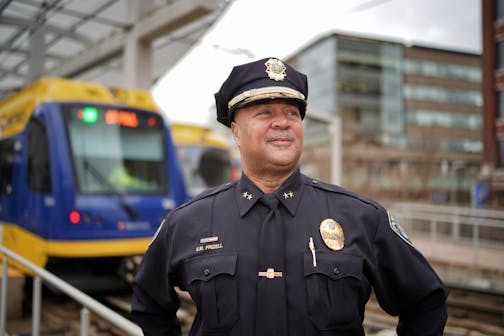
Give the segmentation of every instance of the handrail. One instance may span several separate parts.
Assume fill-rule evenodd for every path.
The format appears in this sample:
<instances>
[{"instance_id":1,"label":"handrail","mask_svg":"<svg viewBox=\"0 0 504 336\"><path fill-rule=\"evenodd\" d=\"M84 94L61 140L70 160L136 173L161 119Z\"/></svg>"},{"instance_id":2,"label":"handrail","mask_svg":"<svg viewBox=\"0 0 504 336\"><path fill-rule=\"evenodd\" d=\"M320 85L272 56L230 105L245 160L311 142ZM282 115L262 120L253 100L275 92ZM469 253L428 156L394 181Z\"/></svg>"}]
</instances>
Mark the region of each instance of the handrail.
<instances>
[{"instance_id":1,"label":"handrail","mask_svg":"<svg viewBox=\"0 0 504 336\"><path fill-rule=\"evenodd\" d=\"M429 234L430 238L431 255L436 255L437 251L437 247L440 239L457 243L471 243L472 263L475 267L480 264L480 252L484 249L501 249L504 247L492 232L504 232L504 211L440 205L413 203L394 203L390 209L392 215L401 221L407 230L409 235L413 237L417 234ZM445 229L440 230L440 224L443 224ZM485 234L483 234L483 228L487 228ZM463 225L467 230L462 232ZM420 227L427 228L427 230L420 229Z\"/></svg>"},{"instance_id":2,"label":"handrail","mask_svg":"<svg viewBox=\"0 0 504 336\"><path fill-rule=\"evenodd\" d=\"M441 205L414 203L394 203L390 209L393 215L404 222L411 234L416 232L415 228L411 226L411 221L422 222L428 224L431 237L432 240L443 233L438 232L438 223L448 223L450 226L449 231L444 233L444 237L451 236L451 239L458 241L462 238L461 233L461 225L473 227L471 228L473 244L475 248L481 247L481 243L484 243L485 237L481 236L480 229L484 227L495 230L504 231L504 211L500 210L491 210L466 207L460 207ZM488 240L488 233L486 239L488 243L494 240Z\"/></svg>"},{"instance_id":3,"label":"handrail","mask_svg":"<svg viewBox=\"0 0 504 336\"><path fill-rule=\"evenodd\" d=\"M430 212L447 214L452 215L475 217L489 218L500 219L504 220L504 211L502 210L483 209L479 208L442 205L423 203L418 203L398 202L392 205L396 209L412 210L416 210L424 212Z\"/></svg>"},{"instance_id":4,"label":"handrail","mask_svg":"<svg viewBox=\"0 0 504 336\"><path fill-rule=\"evenodd\" d=\"M82 305L81 316L81 336L87 336L89 327L89 310L95 313L130 335L139 336L143 335L141 328L139 326L110 309L73 286L65 282L61 279L46 270L41 268L1 245L0 246L0 254L4 254L3 261L3 275L1 288L0 315L0 336L5 335L6 323L5 324L7 309L6 305L7 289L7 281L8 277L7 270L7 259L11 258L31 270L36 274L33 285L34 286L33 305L34 314L32 314L32 335L39 335L40 309L40 278L49 283Z\"/></svg>"},{"instance_id":5,"label":"handrail","mask_svg":"<svg viewBox=\"0 0 504 336\"><path fill-rule=\"evenodd\" d=\"M392 214L396 217L421 220L427 221L427 220L431 221L444 222L448 223L453 222L456 218L458 224L470 225L475 226L483 226L496 228L500 228L504 229L504 220L498 220L480 217L474 217L445 214L440 213L440 214L429 212L416 211L411 209L407 210L399 210L395 209L395 210Z\"/></svg>"}]
</instances>

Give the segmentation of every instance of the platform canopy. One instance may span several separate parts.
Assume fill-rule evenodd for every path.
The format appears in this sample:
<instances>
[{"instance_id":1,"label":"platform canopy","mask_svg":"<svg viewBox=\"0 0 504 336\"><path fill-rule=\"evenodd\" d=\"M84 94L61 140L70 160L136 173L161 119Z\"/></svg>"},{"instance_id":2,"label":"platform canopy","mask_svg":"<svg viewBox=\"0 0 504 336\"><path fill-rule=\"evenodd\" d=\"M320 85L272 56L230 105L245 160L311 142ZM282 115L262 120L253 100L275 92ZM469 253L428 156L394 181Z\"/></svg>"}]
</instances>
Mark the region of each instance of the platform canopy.
<instances>
[{"instance_id":1,"label":"platform canopy","mask_svg":"<svg viewBox=\"0 0 504 336\"><path fill-rule=\"evenodd\" d=\"M120 85L147 89L185 55L190 49L196 45L212 25L221 17L231 0L40 0L0 0L0 94L4 95L42 76L59 76L99 82L110 85Z\"/></svg>"}]
</instances>

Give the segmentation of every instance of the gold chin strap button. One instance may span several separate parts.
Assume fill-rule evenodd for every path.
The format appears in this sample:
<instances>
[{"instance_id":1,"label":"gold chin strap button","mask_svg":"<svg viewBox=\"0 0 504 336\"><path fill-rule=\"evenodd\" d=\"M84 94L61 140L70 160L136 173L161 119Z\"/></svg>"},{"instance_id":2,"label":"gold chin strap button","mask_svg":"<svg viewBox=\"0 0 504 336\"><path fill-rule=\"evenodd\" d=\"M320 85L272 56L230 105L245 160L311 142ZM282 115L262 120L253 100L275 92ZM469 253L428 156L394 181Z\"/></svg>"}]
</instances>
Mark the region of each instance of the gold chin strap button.
<instances>
[{"instance_id":1,"label":"gold chin strap button","mask_svg":"<svg viewBox=\"0 0 504 336\"><path fill-rule=\"evenodd\" d=\"M268 279L272 279L276 277L282 277L282 272L274 272L276 271L272 268L269 268L265 271L267 272L258 272L258 275L261 277L265 277Z\"/></svg>"}]
</instances>

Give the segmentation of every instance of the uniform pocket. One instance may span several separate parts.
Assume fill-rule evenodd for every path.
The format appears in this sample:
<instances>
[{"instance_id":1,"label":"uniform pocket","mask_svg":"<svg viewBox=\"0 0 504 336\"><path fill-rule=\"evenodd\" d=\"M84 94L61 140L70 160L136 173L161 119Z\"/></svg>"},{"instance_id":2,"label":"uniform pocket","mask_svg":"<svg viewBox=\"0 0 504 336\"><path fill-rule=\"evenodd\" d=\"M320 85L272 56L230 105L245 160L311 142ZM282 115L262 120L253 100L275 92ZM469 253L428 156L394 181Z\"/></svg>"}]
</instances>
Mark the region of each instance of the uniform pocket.
<instances>
[{"instance_id":1,"label":"uniform pocket","mask_svg":"<svg viewBox=\"0 0 504 336\"><path fill-rule=\"evenodd\" d=\"M193 258L185 262L185 267L187 286L192 297L198 306L199 316L202 320L202 328L207 332L222 332L231 329L238 319L238 292L237 283L235 275L237 255L212 255Z\"/></svg>"},{"instance_id":2,"label":"uniform pocket","mask_svg":"<svg viewBox=\"0 0 504 336\"><path fill-rule=\"evenodd\" d=\"M350 255L346 255L339 253L333 253L317 252L317 267L313 266L312 253L305 253L304 258L304 272L308 301L308 313L312 322L320 330L338 329L346 325L354 323L359 320L360 305L362 293L361 289L362 267L362 261L361 257Z\"/></svg>"}]
</instances>

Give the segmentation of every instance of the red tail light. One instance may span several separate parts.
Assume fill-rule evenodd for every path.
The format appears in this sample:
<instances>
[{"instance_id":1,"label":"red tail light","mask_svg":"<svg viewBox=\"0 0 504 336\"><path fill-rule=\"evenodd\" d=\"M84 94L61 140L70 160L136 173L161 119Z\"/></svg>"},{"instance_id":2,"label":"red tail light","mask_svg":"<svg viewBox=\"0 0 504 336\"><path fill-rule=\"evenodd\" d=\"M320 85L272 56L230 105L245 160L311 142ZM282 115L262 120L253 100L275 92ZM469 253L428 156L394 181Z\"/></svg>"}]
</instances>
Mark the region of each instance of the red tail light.
<instances>
[{"instance_id":1,"label":"red tail light","mask_svg":"<svg viewBox=\"0 0 504 336\"><path fill-rule=\"evenodd\" d=\"M69 219L72 224L78 224L80 222L81 218L81 216L79 212L77 211L71 211L69 215Z\"/></svg>"}]
</instances>

